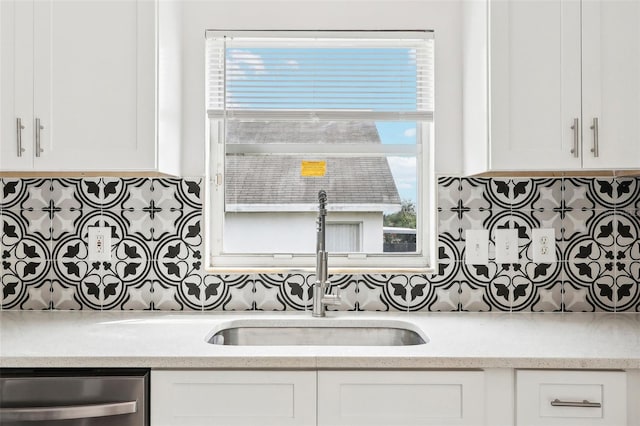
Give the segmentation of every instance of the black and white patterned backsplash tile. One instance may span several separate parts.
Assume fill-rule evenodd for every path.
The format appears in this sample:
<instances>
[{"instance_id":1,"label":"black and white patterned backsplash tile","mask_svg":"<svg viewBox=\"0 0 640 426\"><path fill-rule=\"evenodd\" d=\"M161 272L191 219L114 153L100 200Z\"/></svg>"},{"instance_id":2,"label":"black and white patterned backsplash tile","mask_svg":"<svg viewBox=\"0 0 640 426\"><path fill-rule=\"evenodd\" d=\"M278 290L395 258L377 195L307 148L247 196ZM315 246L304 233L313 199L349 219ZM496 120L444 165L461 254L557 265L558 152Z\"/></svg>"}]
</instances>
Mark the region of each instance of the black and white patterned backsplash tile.
<instances>
[{"instance_id":1,"label":"black and white patterned backsplash tile","mask_svg":"<svg viewBox=\"0 0 640 426\"><path fill-rule=\"evenodd\" d=\"M329 276L332 289L340 288L343 304L329 310L374 311L527 311L556 312L603 311L640 312L640 178L564 178L504 179L444 177L438 178L438 265L434 274L374 274ZM311 309L313 273L213 275L203 272L204 248L202 205L203 178L88 178L18 179L0 179L0 220L2 227L2 309L247 311L303 311ZM109 226L112 230L112 261L94 262L87 260L87 235L89 226ZM531 232L535 228L554 228L558 263L538 264L532 261ZM520 259L516 265L495 263L494 231L505 228L518 230ZM486 228L490 237L488 265L465 264L465 231Z\"/></svg>"}]
</instances>

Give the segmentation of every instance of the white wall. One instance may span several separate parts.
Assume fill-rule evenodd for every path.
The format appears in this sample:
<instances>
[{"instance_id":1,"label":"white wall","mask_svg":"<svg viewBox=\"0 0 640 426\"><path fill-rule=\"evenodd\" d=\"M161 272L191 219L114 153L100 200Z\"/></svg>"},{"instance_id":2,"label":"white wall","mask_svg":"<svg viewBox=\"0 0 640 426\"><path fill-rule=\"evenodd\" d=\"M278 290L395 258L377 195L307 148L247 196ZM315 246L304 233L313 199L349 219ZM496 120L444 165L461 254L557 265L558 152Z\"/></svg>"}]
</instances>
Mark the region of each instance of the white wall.
<instances>
[{"instance_id":1,"label":"white wall","mask_svg":"<svg viewBox=\"0 0 640 426\"><path fill-rule=\"evenodd\" d=\"M436 50L435 56L436 64L436 174L459 174L461 170L462 107L461 102L461 4L459 0L368 1L364 0L304 0L290 1L268 0L255 1L233 0L183 0L183 57L182 176L200 176L204 175L205 130L204 37L206 29L238 30L259 29L338 29L378 30L383 29L431 29L435 30Z\"/></svg>"},{"instance_id":2,"label":"white wall","mask_svg":"<svg viewBox=\"0 0 640 426\"><path fill-rule=\"evenodd\" d=\"M181 16L182 10L179 0L161 0L158 5L158 112L158 151L162 154L158 158L158 168L160 172L175 175L181 175L181 148L182 86L181 82L182 62L182 21Z\"/></svg>"},{"instance_id":3,"label":"white wall","mask_svg":"<svg viewBox=\"0 0 640 426\"><path fill-rule=\"evenodd\" d=\"M265 212L259 213L227 213L225 220L225 235L224 239L225 251L239 253L314 253L316 249L316 213L285 213L279 212L269 213ZM327 218L327 222L362 222L362 252L377 253L383 252L383 217L381 212L342 213L330 212Z\"/></svg>"}]
</instances>

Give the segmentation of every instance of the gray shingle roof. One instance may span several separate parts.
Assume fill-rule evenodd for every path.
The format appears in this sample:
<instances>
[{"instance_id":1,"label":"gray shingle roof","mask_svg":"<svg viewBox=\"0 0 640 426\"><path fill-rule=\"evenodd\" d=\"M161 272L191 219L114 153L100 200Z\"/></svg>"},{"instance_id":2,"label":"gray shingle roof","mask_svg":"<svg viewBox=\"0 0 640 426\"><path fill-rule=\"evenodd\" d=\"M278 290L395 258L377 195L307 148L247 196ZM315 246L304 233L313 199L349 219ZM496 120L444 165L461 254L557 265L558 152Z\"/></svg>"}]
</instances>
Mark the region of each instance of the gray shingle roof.
<instances>
[{"instance_id":1,"label":"gray shingle roof","mask_svg":"<svg viewBox=\"0 0 640 426\"><path fill-rule=\"evenodd\" d=\"M290 156L228 156L226 160L226 204L317 204L317 192L324 188L328 194L328 202L334 204L400 204L400 198L387 161L384 157L340 157L321 158ZM375 123L343 121L308 123L275 121L271 122L228 122L227 143L338 143L381 144ZM325 177L301 177L301 160L327 160L327 169Z\"/></svg>"}]
</instances>

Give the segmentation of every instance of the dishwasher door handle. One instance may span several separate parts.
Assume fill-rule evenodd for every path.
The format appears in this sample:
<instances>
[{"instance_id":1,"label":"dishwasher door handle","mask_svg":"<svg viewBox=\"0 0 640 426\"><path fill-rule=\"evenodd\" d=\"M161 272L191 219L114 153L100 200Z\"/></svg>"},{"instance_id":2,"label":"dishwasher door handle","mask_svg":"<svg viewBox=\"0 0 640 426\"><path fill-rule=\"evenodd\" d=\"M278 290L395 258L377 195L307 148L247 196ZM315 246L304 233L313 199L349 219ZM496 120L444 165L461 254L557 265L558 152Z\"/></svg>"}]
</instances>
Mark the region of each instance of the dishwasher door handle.
<instances>
[{"instance_id":1,"label":"dishwasher door handle","mask_svg":"<svg viewBox=\"0 0 640 426\"><path fill-rule=\"evenodd\" d=\"M123 414L131 414L137 412L137 401L127 401L129 402L106 403L83 405L32 407L8 408L0 408L0 422L17 421L43 421L66 420L120 415Z\"/></svg>"}]
</instances>

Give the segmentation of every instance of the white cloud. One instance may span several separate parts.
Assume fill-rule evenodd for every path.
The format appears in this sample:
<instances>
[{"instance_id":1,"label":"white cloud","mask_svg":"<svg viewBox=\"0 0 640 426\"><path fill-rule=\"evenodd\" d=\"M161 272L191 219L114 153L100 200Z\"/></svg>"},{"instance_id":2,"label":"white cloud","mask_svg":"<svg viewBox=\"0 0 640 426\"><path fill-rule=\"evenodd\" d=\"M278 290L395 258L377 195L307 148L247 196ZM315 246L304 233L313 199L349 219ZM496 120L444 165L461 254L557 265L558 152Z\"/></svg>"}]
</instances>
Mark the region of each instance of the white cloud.
<instances>
[{"instance_id":1,"label":"white cloud","mask_svg":"<svg viewBox=\"0 0 640 426\"><path fill-rule=\"evenodd\" d=\"M415 191L416 187L416 157L388 157L388 162L398 190L407 189Z\"/></svg>"},{"instance_id":2,"label":"white cloud","mask_svg":"<svg viewBox=\"0 0 640 426\"><path fill-rule=\"evenodd\" d=\"M403 134L406 137L415 137L416 135L416 128L414 127L412 128L410 128L404 131Z\"/></svg>"},{"instance_id":3,"label":"white cloud","mask_svg":"<svg viewBox=\"0 0 640 426\"><path fill-rule=\"evenodd\" d=\"M252 72L258 74L262 74L266 72L264 61L261 55L260 55L249 52L251 51L235 49L231 51L227 61L227 70L234 70L234 74L245 74L248 72Z\"/></svg>"}]
</instances>

